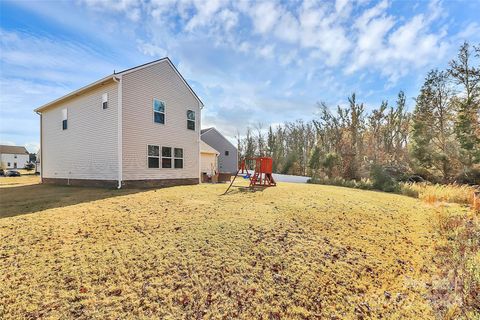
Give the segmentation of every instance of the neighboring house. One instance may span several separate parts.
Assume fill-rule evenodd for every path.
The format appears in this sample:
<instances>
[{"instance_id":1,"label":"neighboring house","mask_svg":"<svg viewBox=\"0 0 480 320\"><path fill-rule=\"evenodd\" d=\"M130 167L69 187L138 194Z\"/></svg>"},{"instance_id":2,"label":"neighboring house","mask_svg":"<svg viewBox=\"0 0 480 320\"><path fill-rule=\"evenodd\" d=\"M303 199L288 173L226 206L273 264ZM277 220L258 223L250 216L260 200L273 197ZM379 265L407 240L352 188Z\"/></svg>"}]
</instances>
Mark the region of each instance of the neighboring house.
<instances>
[{"instance_id":1,"label":"neighboring house","mask_svg":"<svg viewBox=\"0 0 480 320\"><path fill-rule=\"evenodd\" d=\"M77 185L124 186L166 186L184 184L198 184L200 175L200 125L202 102L168 58L164 58L110 75L42 106L35 110L40 115L41 145L40 171L43 183L52 183Z\"/></svg>"},{"instance_id":2,"label":"neighboring house","mask_svg":"<svg viewBox=\"0 0 480 320\"><path fill-rule=\"evenodd\" d=\"M0 145L0 166L9 169L24 168L29 162L29 154L25 147L21 146Z\"/></svg>"},{"instance_id":3,"label":"neighboring house","mask_svg":"<svg viewBox=\"0 0 480 320\"><path fill-rule=\"evenodd\" d=\"M222 135L219 131L212 127L213 128L201 129L201 139L220 153L218 159L218 169L220 173L224 173L235 174L238 169L238 153L237 149L227 138Z\"/></svg>"},{"instance_id":4,"label":"neighboring house","mask_svg":"<svg viewBox=\"0 0 480 320\"><path fill-rule=\"evenodd\" d=\"M203 141L200 141L200 169L202 174L206 174L212 176L218 173L218 160L219 152L209 145Z\"/></svg>"}]
</instances>

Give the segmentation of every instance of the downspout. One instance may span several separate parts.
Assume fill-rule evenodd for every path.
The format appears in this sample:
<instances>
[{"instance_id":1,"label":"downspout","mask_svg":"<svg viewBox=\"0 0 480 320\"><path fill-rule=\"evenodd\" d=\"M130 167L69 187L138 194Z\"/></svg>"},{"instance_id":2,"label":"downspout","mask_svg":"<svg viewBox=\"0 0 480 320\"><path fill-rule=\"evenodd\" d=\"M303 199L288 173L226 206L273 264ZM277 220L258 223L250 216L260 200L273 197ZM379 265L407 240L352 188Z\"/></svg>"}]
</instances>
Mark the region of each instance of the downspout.
<instances>
[{"instance_id":1,"label":"downspout","mask_svg":"<svg viewBox=\"0 0 480 320\"><path fill-rule=\"evenodd\" d=\"M42 142L43 128L42 114L40 112L36 111L35 111L40 117L40 152L41 156L40 163L40 180L42 184L43 182L43 159L41 158L44 158L42 154L43 154L43 146ZM38 164L38 160L37 158L37 162Z\"/></svg>"},{"instance_id":2,"label":"downspout","mask_svg":"<svg viewBox=\"0 0 480 320\"><path fill-rule=\"evenodd\" d=\"M203 108L203 104L200 104L199 102L199 113L198 120L199 118L198 133L197 141L198 149L198 174L199 184L202 183L201 164L201 150L200 146L201 142L201 112Z\"/></svg>"},{"instance_id":3,"label":"downspout","mask_svg":"<svg viewBox=\"0 0 480 320\"><path fill-rule=\"evenodd\" d=\"M121 189L122 186L123 174L122 172L123 166L122 135L123 133L122 126L122 77L120 74L117 79L114 75L112 79L118 84L117 91L117 109L118 107L117 113L118 117L117 122L117 143L118 173L118 180L117 189Z\"/></svg>"}]
</instances>

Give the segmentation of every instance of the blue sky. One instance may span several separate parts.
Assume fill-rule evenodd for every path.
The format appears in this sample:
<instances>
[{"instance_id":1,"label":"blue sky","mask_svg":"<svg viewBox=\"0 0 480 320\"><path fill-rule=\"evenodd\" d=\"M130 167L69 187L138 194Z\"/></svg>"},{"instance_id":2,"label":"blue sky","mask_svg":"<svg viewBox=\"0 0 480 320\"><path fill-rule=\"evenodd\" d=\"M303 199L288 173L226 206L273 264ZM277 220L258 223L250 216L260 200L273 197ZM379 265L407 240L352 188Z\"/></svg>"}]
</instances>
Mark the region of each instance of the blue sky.
<instances>
[{"instance_id":1,"label":"blue sky","mask_svg":"<svg viewBox=\"0 0 480 320\"><path fill-rule=\"evenodd\" d=\"M480 0L460 1L326 1L294 0L286 2L264 1L151 0L147 2L135 0L78 0L72 1L0 1L0 143L23 145L35 152L39 144L39 119L32 109L111 73L168 55L206 105L202 115L203 128L214 125L232 139L238 130L242 134L247 126L276 124L297 119L311 120L315 115L317 102L324 101L333 107L345 103L347 96L356 91L359 100L365 102L368 110L378 106L383 98L393 102L399 90L407 92L409 110L413 109L415 97L427 71L433 67L444 68L463 41L480 43Z\"/></svg>"}]
</instances>

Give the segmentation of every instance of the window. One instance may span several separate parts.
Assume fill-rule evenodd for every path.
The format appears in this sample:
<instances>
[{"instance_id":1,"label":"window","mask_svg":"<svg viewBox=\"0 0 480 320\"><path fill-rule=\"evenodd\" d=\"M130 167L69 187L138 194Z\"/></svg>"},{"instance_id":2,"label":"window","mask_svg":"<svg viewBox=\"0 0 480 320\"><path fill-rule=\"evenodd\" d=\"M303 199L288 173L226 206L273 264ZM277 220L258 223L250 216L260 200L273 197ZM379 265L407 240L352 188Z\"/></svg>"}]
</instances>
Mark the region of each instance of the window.
<instances>
[{"instance_id":1,"label":"window","mask_svg":"<svg viewBox=\"0 0 480 320\"><path fill-rule=\"evenodd\" d=\"M62 130L66 130L68 126L67 121L67 109L62 109Z\"/></svg>"},{"instance_id":2,"label":"window","mask_svg":"<svg viewBox=\"0 0 480 320\"><path fill-rule=\"evenodd\" d=\"M172 148L170 147L162 147L162 168L172 168Z\"/></svg>"},{"instance_id":3,"label":"window","mask_svg":"<svg viewBox=\"0 0 480 320\"><path fill-rule=\"evenodd\" d=\"M157 99L153 99L153 104L154 118L154 122L157 123L164 124L165 122L165 103Z\"/></svg>"},{"instance_id":4,"label":"window","mask_svg":"<svg viewBox=\"0 0 480 320\"><path fill-rule=\"evenodd\" d=\"M179 169L183 168L183 149L181 148L174 148L174 168Z\"/></svg>"},{"instance_id":5,"label":"window","mask_svg":"<svg viewBox=\"0 0 480 320\"><path fill-rule=\"evenodd\" d=\"M148 168L159 168L159 158L160 160L159 153L159 146L153 145L148 145Z\"/></svg>"},{"instance_id":6,"label":"window","mask_svg":"<svg viewBox=\"0 0 480 320\"><path fill-rule=\"evenodd\" d=\"M9 161L7 164L7 165L9 168L11 164L10 163Z\"/></svg>"},{"instance_id":7,"label":"window","mask_svg":"<svg viewBox=\"0 0 480 320\"><path fill-rule=\"evenodd\" d=\"M15 153L14 158L17 159L17 155Z\"/></svg>"},{"instance_id":8,"label":"window","mask_svg":"<svg viewBox=\"0 0 480 320\"><path fill-rule=\"evenodd\" d=\"M225 151L224 155L225 153L225 156L229 156L229 151Z\"/></svg>"},{"instance_id":9,"label":"window","mask_svg":"<svg viewBox=\"0 0 480 320\"><path fill-rule=\"evenodd\" d=\"M103 109L107 109L108 107L108 93L104 93L102 96L102 107Z\"/></svg>"},{"instance_id":10,"label":"window","mask_svg":"<svg viewBox=\"0 0 480 320\"><path fill-rule=\"evenodd\" d=\"M195 112L191 110L187 110L187 129L194 130L195 130Z\"/></svg>"}]
</instances>

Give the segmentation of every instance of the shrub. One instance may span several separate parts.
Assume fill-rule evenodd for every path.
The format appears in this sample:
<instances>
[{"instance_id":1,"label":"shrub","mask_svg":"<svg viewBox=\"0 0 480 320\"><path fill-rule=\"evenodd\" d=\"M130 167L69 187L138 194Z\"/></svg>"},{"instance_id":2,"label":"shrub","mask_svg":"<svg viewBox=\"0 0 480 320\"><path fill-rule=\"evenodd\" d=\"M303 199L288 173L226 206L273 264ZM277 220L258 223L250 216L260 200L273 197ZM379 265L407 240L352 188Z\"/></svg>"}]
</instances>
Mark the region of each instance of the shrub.
<instances>
[{"instance_id":1,"label":"shrub","mask_svg":"<svg viewBox=\"0 0 480 320\"><path fill-rule=\"evenodd\" d=\"M480 185L480 168L472 168L458 175L455 179L456 182L460 184L479 185Z\"/></svg>"},{"instance_id":2,"label":"shrub","mask_svg":"<svg viewBox=\"0 0 480 320\"><path fill-rule=\"evenodd\" d=\"M387 192L395 192L399 190L399 185L395 179L386 171L384 167L377 165L373 165L371 169L371 179L373 183L373 188Z\"/></svg>"}]
</instances>

